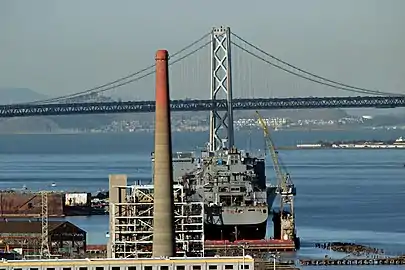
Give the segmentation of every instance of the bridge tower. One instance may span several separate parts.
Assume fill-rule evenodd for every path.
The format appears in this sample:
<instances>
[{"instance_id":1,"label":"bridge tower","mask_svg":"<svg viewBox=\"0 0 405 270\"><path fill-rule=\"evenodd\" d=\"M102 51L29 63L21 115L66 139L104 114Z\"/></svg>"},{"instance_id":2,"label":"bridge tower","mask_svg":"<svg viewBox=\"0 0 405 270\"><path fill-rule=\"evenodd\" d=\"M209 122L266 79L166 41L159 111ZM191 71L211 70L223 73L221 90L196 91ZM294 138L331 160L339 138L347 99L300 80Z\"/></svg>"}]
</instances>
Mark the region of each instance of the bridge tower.
<instances>
[{"instance_id":1,"label":"bridge tower","mask_svg":"<svg viewBox=\"0 0 405 270\"><path fill-rule=\"evenodd\" d=\"M233 114L232 98L233 100L232 91L231 60L231 34L230 27L213 27L211 34L211 87L210 96L212 101L223 99L226 99L226 111L220 110L215 105L210 113L210 142L209 140L210 151L216 151L220 149L224 140L226 140L228 149L234 145Z\"/></svg>"}]
</instances>

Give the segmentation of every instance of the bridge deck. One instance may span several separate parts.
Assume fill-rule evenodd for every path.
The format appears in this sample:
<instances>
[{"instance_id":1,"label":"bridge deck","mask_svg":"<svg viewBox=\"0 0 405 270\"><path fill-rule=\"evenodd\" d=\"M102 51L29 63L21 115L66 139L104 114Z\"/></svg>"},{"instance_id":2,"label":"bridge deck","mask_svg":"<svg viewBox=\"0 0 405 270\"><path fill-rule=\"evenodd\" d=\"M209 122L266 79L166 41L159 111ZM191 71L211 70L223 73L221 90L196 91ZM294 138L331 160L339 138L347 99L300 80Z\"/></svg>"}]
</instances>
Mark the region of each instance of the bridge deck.
<instances>
[{"instance_id":1,"label":"bridge deck","mask_svg":"<svg viewBox=\"0 0 405 270\"><path fill-rule=\"evenodd\" d=\"M405 96L363 96L361 97L315 97L293 98L273 98L251 99L233 99L233 106L234 110L254 110L277 109L299 109L322 108L369 108L371 107L384 108L405 107ZM0 118L12 117L45 116L56 115L93 114L128 113L155 112L155 101L130 101L128 102L99 102L77 103L39 104L26 104L0 105ZM226 110L226 100L220 100L215 101L210 100L172 100L170 105L172 111L209 111L213 109L222 110Z\"/></svg>"}]
</instances>

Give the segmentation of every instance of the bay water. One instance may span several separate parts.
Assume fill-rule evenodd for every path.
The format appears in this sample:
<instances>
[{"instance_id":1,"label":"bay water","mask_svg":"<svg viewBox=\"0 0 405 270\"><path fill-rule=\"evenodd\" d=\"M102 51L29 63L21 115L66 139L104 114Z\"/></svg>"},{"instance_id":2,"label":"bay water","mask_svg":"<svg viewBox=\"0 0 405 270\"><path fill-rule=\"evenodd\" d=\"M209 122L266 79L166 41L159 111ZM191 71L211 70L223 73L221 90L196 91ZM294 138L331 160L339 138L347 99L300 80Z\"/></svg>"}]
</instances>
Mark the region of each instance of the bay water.
<instances>
[{"instance_id":1,"label":"bay water","mask_svg":"<svg viewBox=\"0 0 405 270\"><path fill-rule=\"evenodd\" d=\"M279 152L288 169L297 188L296 203L297 229L303 245L298 254L303 257L322 257L327 254L337 258L345 256L314 248L315 242L354 242L384 249L389 255L405 254L405 150L288 150ZM138 180L149 181L151 177L151 166L150 155L153 150L153 133L129 133L125 134L80 134L0 135L0 189L19 188L25 187L34 190L57 190L95 192L108 189L108 175L120 173L128 175L130 183ZM363 130L359 131L277 131L272 135L278 146L289 146L304 142L315 142L319 140L394 139L405 134L402 130ZM67 219L88 232L88 244L104 244L108 241L105 236L108 231L108 216L92 216L90 217L68 217ZM208 138L207 133L173 133L173 146L175 151L195 151L203 147ZM241 148L264 153L264 141L262 132L258 131L237 132L236 143ZM269 180L274 182L274 173L270 158L267 162L267 173ZM363 269L374 268L378 266L336 266L340 269L348 269L352 267ZM398 269L398 266L377 267L381 269ZM269 224L268 230L270 236L273 225ZM313 269L324 269L320 266Z\"/></svg>"}]
</instances>

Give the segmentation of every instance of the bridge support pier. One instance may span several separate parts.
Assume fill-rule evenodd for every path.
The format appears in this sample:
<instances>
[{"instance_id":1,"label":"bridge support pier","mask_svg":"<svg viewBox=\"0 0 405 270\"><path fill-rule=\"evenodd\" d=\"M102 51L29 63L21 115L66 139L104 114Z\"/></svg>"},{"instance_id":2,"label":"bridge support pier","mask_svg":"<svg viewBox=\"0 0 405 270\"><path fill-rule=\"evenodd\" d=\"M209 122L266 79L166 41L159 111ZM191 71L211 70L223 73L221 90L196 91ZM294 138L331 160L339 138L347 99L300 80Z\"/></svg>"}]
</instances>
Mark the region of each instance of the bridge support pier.
<instances>
[{"instance_id":1,"label":"bridge support pier","mask_svg":"<svg viewBox=\"0 0 405 270\"><path fill-rule=\"evenodd\" d=\"M218 110L216 104L212 109L210 113L210 151L216 151L221 148L224 141L228 142L225 146L229 148L234 146L233 113L232 98L233 100L232 91L231 62L231 32L229 27L215 27L212 31L211 36L212 40L211 45L211 94L210 96L212 101L223 99L226 99L226 110L222 111Z\"/></svg>"}]
</instances>

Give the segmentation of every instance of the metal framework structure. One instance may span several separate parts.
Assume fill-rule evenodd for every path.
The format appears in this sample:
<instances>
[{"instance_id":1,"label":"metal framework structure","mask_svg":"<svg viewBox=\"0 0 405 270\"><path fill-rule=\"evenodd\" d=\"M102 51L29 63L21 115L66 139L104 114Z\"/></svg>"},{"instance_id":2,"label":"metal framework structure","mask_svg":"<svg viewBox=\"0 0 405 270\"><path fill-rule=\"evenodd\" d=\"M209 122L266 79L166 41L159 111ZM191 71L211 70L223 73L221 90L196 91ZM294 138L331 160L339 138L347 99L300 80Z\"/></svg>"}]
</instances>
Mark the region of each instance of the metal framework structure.
<instances>
[{"instance_id":1,"label":"metal framework structure","mask_svg":"<svg viewBox=\"0 0 405 270\"><path fill-rule=\"evenodd\" d=\"M277 180L277 189L276 193L280 195L280 202L279 213L273 212L273 222L275 222L274 226L275 230L274 237L283 240L292 240L296 242L297 238L295 224L294 201L294 197L296 194L296 189L291 179L290 175L285 168L274 143L268 127L266 123L258 111L255 111L260 125L264 131L264 135L269 152L271 156ZM277 214L279 217L279 221L276 217Z\"/></svg>"},{"instance_id":2,"label":"metal framework structure","mask_svg":"<svg viewBox=\"0 0 405 270\"><path fill-rule=\"evenodd\" d=\"M49 221L48 236L44 236L43 232L45 227L41 225L43 221L13 220L8 221L9 227L2 228L1 239L8 244L11 249L20 248L22 249L22 253L25 258L47 259L56 257L63 258L81 258L85 256L86 248L86 232L66 221ZM48 244L45 244L44 238L49 240Z\"/></svg>"},{"instance_id":3,"label":"metal framework structure","mask_svg":"<svg viewBox=\"0 0 405 270\"><path fill-rule=\"evenodd\" d=\"M110 214L112 217L112 230L110 234L112 250L112 258L143 258L152 256L153 234L153 195L154 189L153 185L136 185L124 187L116 187L127 192L126 202L116 203L111 203ZM190 202L186 201L186 196L182 185L174 185L175 211L175 224L177 256L185 257L204 257L204 204L201 202Z\"/></svg>"},{"instance_id":4,"label":"metal framework structure","mask_svg":"<svg viewBox=\"0 0 405 270\"><path fill-rule=\"evenodd\" d=\"M224 106L226 107L219 110L216 105L212 107L210 111L210 151L215 151L221 149L223 140L227 140L228 149L234 146L233 117L233 106L231 66L231 32L229 27L222 27L213 28L211 34L211 88L210 93L211 101L225 99Z\"/></svg>"},{"instance_id":5,"label":"metal framework structure","mask_svg":"<svg viewBox=\"0 0 405 270\"><path fill-rule=\"evenodd\" d=\"M390 97L384 96L363 96L361 97L314 97L292 98L272 98L250 99L233 99L232 104L233 110L256 110L279 109L305 109L328 108L386 108L405 107L405 97L401 96L394 96ZM62 115L96 114L117 113L142 113L155 111L155 101L129 101L127 102L100 102L82 103L60 104L27 104L5 105L0 105L0 118L39 116ZM227 100L172 100L170 105L172 111L211 111L215 109L217 111L227 111Z\"/></svg>"},{"instance_id":6,"label":"metal framework structure","mask_svg":"<svg viewBox=\"0 0 405 270\"><path fill-rule=\"evenodd\" d=\"M49 233L49 224L48 219L49 215L48 210L48 195L47 191L42 191L41 194L41 249L40 254L42 258L45 258L50 256L49 242L49 237L48 239Z\"/></svg>"}]
</instances>

